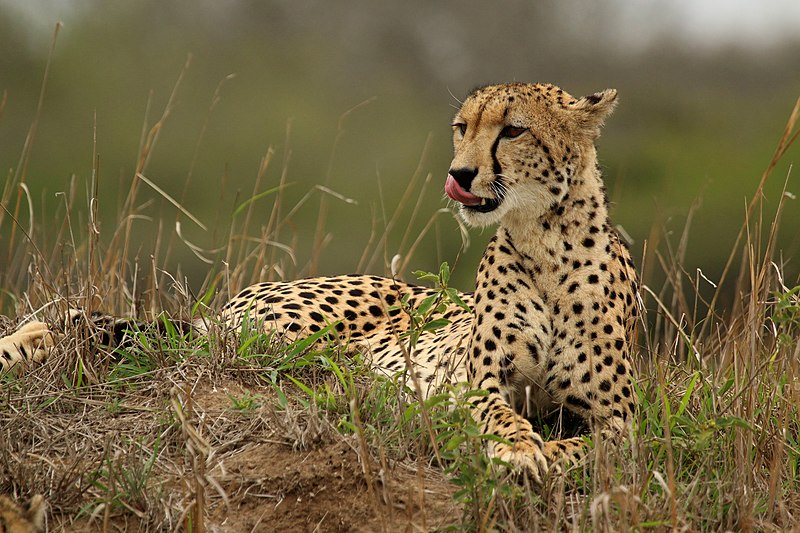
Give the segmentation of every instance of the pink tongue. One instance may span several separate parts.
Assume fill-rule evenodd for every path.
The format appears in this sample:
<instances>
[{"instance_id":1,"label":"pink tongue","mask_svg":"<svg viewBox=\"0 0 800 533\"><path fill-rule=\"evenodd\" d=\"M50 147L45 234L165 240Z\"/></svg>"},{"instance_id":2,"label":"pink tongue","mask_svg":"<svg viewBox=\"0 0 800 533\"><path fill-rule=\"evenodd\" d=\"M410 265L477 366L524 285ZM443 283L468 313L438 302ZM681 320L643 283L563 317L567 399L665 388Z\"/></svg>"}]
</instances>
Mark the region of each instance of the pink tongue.
<instances>
[{"instance_id":1,"label":"pink tongue","mask_svg":"<svg viewBox=\"0 0 800 533\"><path fill-rule=\"evenodd\" d=\"M445 186L445 192L453 200L468 206L480 205L482 199L464 190L457 182L453 176L448 174Z\"/></svg>"}]
</instances>

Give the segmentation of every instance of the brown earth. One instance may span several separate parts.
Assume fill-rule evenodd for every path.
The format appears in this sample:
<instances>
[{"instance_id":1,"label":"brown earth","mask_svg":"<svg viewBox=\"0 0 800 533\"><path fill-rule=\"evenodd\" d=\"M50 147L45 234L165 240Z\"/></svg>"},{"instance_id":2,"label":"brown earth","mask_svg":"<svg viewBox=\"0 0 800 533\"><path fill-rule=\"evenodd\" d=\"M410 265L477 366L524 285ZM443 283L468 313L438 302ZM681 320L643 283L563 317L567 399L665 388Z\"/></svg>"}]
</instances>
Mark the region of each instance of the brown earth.
<instances>
[{"instance_id":1,"label":"brown earth","mask_svg":"<svg viewBox=\"0 0 800 533\"><path fill-rule=\"evenodd\" d=\"M402 462L394 463L385 471L368 456L367 461L372 485L368 481L356 438L333 435L314 449L295 451L290 445L271 442L246 447L225 461L226 476L222 487L229 494L230 505L215 505L208 522L219 525L218 531L425 531L453 523L459 518L460 512L452 499L453 486L439 469ZM197 402L213 404L221 399L219 394L210 393L208 397L203 397ZM226 395L222 395L225 402L230 403Z\"/></svg>"}]
</instances>

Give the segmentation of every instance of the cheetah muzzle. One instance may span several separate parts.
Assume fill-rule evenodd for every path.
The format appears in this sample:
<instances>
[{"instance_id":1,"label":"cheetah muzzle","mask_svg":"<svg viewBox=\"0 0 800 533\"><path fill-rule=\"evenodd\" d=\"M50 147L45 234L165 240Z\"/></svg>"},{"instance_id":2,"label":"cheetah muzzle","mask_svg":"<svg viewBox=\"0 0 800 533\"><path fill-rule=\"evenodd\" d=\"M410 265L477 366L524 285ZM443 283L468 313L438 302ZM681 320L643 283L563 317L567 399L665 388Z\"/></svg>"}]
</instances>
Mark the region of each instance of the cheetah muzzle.
<instances>
[{"instance_id":1,"label":"cheetah muzzle","mask_svg":"<svg viewBox=\"0 0 800 533\"><path fill-rule=\"evenodd\" d=\"M481 213L488 213L494 210L501 204L501 198L485 198L479 197L469 192L459 183L464 182L469 189L470 178L463 178L471 173L470 171L458 170L451 170L446 180L445 189L446 194L453 200L462 204L463 208Z\"/></svg>"}]
</instances>

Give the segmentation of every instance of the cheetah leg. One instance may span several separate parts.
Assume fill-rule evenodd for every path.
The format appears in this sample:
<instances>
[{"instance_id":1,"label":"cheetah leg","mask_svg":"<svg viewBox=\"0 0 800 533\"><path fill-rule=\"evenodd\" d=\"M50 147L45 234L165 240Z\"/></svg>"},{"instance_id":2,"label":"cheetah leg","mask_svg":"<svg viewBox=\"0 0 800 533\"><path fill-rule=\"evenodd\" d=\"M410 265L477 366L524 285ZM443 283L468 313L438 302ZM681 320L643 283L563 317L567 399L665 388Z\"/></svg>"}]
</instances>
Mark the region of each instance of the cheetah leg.
<instances>
[{"instance_id":1,"label":"cheetah leg","mask_svg":"<svg viewBox=\"0 0 800 533\"><path fill-rule=\"evenodd\" d=\"M21 367L43 362L47 358L56 339L54 334L46 323L35 321L24 324L12 334L0 339L0 373L5 373L11 371L18 371Z\"/></svg>"},{"instance_id":2,"label":"cheetah leg","mask_svg":"<svg viewBox=\"0 0 800 533\"><path fill-rule=\"evenodd\" d=\"M117 348L130 346L136 342L136 337L128 334L130 330L152 328L163 333L165 325L159 320L143 322L132 319L118 318L98 312L90 314L79 308L71 308L65 316L65 321L52 326L38 320L24 324L16 331L0 340L0 374L11 371L18 372L23 367L46 360L57 340L80 322L87 324L89 335L88 340L90 344ZM172 321L172 325L185 334L198 329L202 332L206 330L201 322Z\"/></svg>"},{"instance_id":3,"label":"cheetah leg","mask_svg":"<svg viewBox=\"0 0 800 533\"><path fill-rule=\"evenodd\" d=\"M86 315L84 311L76 308L70 308L61 324L52 326L40 321L33 321L22 324L14 333L0 339L0 374L8 372L19 372L25 367L44 362L49 356L52 349L67 327Z\"/></svg>"},{"instance_id":4,"label":"cheetah leg","mask_svg":"<svg viewBox=\"0 0 800 533\"><path fill-rule=\"evenodd\" d=\"M633 391L631 366L627 355L625 336L620 326L600 323L594 337L584 338L566 337L556 342L554 353L559 355L548 364L550 370L546 380L546 390L553 401L583 419L603 441L613 446L619 445L632 420L636 401ZM581 436L571 439L548 442L545 454L551 464L557 463L563 466L580 463L590 451Z\"/></svg>"},{"instance_id":5,"label":"cheetah leg","mask_svg":"<svg viewBox=\"0 0 800 533\"><path fill-rule=\"evenodd\" d=\"M499 442L494 440L488 441L488 454L510 464L513 468L526 472L535 483L541 484L548 469L547 445L539 434L534 431L529 421L515 412L502 395L492 390L499 390L499 385L493 377L480 382L483 389L489 391L488 396L480 396L471 400L473 407L472 416L481 426L483 434L496 436L503 440Z\"/></svg>"}]
</instances>

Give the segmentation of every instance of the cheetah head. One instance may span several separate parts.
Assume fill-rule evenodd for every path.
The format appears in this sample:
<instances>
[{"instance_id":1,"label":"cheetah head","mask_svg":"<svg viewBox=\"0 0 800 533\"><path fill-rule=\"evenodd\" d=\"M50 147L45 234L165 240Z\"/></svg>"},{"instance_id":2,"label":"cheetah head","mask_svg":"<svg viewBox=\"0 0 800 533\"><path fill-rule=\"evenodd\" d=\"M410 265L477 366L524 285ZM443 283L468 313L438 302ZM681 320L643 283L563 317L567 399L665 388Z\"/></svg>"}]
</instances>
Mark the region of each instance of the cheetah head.
<instances>
[{"instance_id":1,"label":"cheetah head","mask_svg":"<svg viewBox=\"0 0 800 533\"><path fill-rule=\"evenodd\" d=\"M566 196L580 174L588 165L595 166L594 143L604 119L611 113L616 103L617 91L610 89L577 99L557 87L550 85L515 83L482 87L472 92L463 103L453 122L454 156L445 185L446 194L460 205L461 217L472 226L484 226L499 222L509 215L538 218L559 204Z\"/></svg>"}]
</instances>

